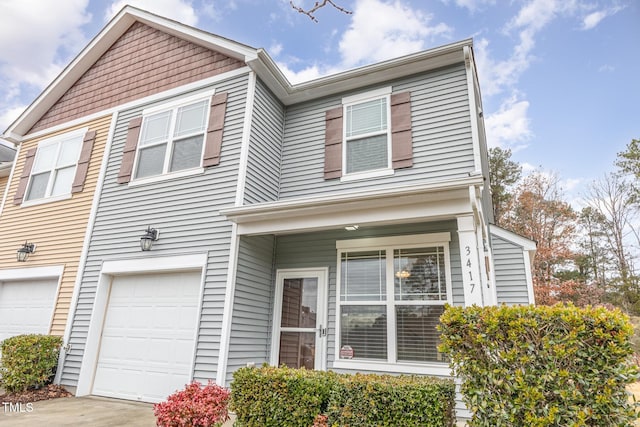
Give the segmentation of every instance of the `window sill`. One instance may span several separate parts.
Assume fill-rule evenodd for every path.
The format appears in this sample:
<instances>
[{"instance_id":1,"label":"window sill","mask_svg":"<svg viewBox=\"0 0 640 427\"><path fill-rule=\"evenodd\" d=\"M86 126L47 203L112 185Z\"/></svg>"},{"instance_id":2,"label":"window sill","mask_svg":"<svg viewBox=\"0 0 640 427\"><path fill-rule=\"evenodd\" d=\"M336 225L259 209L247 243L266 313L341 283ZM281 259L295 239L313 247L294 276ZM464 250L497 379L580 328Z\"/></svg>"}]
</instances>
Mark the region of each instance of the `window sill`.
<instances>
[{"instance_id":1,"label":"window sill","mask_svg":"<svg viewBox=\"0 0 640 427\"><path fill-rule=\"evenodd\" d=\"M394 169L379 169L377 170L369 171L349 174L343 175L340 179L341 182L347 182L385 176L389 176L394 174Z\"/></svg>"},{"instance_id":2,"label":"window sill","mask_svg":"<svg viewBox=\"0 0 640 427\"><path fill-rule=\"evenodd\" d=\"M58 201L67 200L69 199L73 196L69 193L70 194L66 194L45 198L37 199L26 201L21 204L21 207L27 207L39 205Z\"/></svg>"},{"instance_id":3,"label":"window sill","mask_svg":"<svg viewBox=\"0 0 640 427\"><path fill-rule=\"evenodd\" d=\"M150 184L184 177L196 175L204 173L204 169L203 167L196 168L174 172L137 179L130 181L128 185L131 187Z\"/></svg>"},{"instance_id":4,"label":"window sill","mask_svg":"<svg viewBox=\"0 0 640 427\"><path fill-rule=\"evenodd\" d=\"M451 376L452 373L448 363L444 362L441 363L437 362L422 363L418 364L400 363L371 362L362 360L349 360L339 359L333 362L332 368L337 369L346 369L362 371L376 371L390 373L417 374L443 376Z\"/></svg>"}]
</instances>

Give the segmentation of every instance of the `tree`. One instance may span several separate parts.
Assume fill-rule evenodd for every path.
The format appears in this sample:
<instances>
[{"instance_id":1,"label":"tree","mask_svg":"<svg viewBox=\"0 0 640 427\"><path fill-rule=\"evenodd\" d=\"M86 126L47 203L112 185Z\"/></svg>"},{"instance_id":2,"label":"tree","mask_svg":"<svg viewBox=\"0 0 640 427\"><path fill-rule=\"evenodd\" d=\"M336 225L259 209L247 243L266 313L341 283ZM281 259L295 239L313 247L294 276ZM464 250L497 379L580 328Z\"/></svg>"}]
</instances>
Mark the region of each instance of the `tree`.
<instances>
[{"instance_id":1,"label":"tree","mask_svg":"<svg viewBox=\"0 0 640 427\"><path fill-rule=\"evenodd\" d=\"M600 227L603 231L602 236L606 248L611 255L610 262L610 276L607 281L611 286L611 295L616 303L629 313L640 313L640 289L631 251L634 244L640 243L634 225L637 220L637 210L634 203L635 197L635 191L630 184L621 175L610 173L592 183L588 190L586 202L594 213L593 218L600 223Z\"/></svg>"},{"instance_id":2,"label":"tree","mask_svg":"<svg viewBox=\"0 0 640 427\"><path fill-rule=\"evenodd\" d=\"M352 12L338 5L332 0L328 0L316 1L313 7L309 9L305 9L294 4L293 0L290 0L290 5L292 8L300 13L307 15L311 20L317 23L318 21L314 14L318 10L326 6L327 4L338 10L343 13L348 14L352 14Z\"/></svg>"},{"instance_id":3,"label":"tree","mask_svg":"<svg viewBox=\"0 0 640 427\"><path fill-rule=\"evenodd\" d=\"M640 185L637 184L640 180L640 139L632 139L632 141L627 145L626 150L617 154L616 166L619 168L621 173L633 177L635 182L632 185L634 192L634 202L637 203L640 201Z\"/></svg>"},{"instance_id":4,"label":"tree","mask_svg":"<svg viewBox=\"0 0 640 427\"><path fill-rule=\"evenodd\" d=\"M508 204L503 216L503 227L537 242L537 250L532 267L534 287L537 304L552 304L557 301L558 287L562 281L556 275L574 260L573 246L576 236L576 214L570 205L564 200L557 176L536 172L524 178L515 191Z\"/></svg>"},{"instance_id":5,"label":"tree","mask_svg":"<svg viewBox=\"0 0 640 427\"><path fill-rule=\"evenodd\" d=\"M502 222L502 216L513 195L511 189L521 178L522 168L519 164L511 160L511 149L489 148L489 171L490 179L491 197L495 223L500 226Z\"/></svg>"},{"instance_id":6,"label":"tree","mask_svg":"<svg viewBox=\"0 0 640 427\"><path fill-rule=\"evenodd\" d=\"M632 139L632 141L627 145L626 150L617 154L618 158L615 165L620 168L622 172L633 175L636 179L640 179L640 140L636 139Z\"/></svg>"},{"instance_id":7,"label":"tree","mask_svg":"<svg viewBox=\"0 0 640 427\"><path fill-rule=\"evenodd\" d=\"M581 211L579 215L579 221L580 233L582 237L579 245L581 253L581 265L584 270L585 281L593 281L601 290L606 290L606 274L611 261L610 252L607 247L606 236L606 217L598 210L590 206L586 206Z\"/></svg>"}]
</instances>

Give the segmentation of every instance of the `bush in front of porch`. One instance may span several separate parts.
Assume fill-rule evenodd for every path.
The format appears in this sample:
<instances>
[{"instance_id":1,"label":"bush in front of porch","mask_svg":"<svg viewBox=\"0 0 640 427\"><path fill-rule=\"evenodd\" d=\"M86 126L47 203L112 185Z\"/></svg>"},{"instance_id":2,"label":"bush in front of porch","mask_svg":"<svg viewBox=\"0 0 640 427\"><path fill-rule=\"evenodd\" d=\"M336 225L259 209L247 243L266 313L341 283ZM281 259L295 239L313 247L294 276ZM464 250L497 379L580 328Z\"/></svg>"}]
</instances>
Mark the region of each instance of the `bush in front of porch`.
<instances>
[{"instance_id":1,"label":"bush in front of porch","mask_svg":"<svg viewBox=\"0 0 640 427\"><path fill-rule=\"evenodd\" d=\"M454 403L455 393L453 381L427 377L362 374L354 375L280 367L264 366L260 368L241 368L234 373L234 380L231 385L232 393L232 407L237 417L236 423L244 427L265 426L298 426L302 427L344 425L355 426L421 426L446 427L454 425Z\"/></svg>"},{"instance_id":2,"label":"bush in front of porch","mask_svg":"<svg viewBox=\"0 0 640 427\"><path fill-rule=\"evenodd\" d=\"M473 414L469 426L490 426L495 427L520 425L541 426L629 426L638 416L636 405L629 402L625 386L637 378L637 369L631 361L633 329L627 316L618 310L590 307L582 308L559 304L554 306L537 306L447 307L441 318L441 351L449 353L454 371L462 380L461 390L466 404Z\"/></svg>"}]
</instances>

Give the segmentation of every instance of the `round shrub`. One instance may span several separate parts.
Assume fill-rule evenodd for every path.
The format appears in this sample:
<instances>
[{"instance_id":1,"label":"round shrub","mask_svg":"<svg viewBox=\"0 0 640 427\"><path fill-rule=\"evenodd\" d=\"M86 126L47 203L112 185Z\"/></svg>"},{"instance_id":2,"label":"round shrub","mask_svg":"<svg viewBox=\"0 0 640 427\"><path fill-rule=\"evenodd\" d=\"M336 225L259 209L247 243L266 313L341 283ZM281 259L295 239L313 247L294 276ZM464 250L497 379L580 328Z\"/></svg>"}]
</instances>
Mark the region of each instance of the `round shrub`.
<instances>
[{"instance_id":1,"label":"round shrub","mask_svg":"<svg viewBox=\"0 0 640 427\"><path fill-rule=\"evenodd\" d=\"M12 337L2 341L1 350L0 383L7 392L20 392L35 388L39 388L52 382L57 366L59 353L62 343L62 338L57 336L34 334L27 334Z\"/></svg>"},{"instance_id":2,"label":"round shrub","mask_svg":"<svg viewBox=\"0 0 640 427\"><path fill-rule=\"evenodd\" d=\"M221 425L229 419L228 406L230 394L228 390L209 381L203 388L200 382L195 381L186 386L184 390L178 391L168 397L166 401L154 405L154 413L158 426L165 427L208 427Z\"/></svg>"}]
</instances>

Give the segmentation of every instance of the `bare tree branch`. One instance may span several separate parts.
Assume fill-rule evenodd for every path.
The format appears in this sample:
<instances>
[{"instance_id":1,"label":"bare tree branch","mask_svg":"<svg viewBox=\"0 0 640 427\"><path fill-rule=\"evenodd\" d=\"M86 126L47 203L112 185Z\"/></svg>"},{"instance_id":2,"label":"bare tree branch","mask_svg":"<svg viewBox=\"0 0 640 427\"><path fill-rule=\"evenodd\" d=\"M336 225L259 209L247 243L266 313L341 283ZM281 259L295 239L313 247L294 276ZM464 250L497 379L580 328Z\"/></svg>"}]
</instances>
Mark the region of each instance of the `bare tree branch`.
<instances>
[{"instance_id":1,"label":"bare tree branch","mask_svg":"<svg viewBox=\"0 0 640 427\"><path fill-rule=\"evenodd\" d=\"M306 15L313 21L317 23L318 21L314 14L318 10L328 4L330 5L339 11L346 14L352 14L353 12L346 9L338 5L332 0L328 0L316 1L314 5L311 9L306 10L301 7L295 5L293 1L294 0L290 0L290 4L292 8L302 14Z\"/></svg>"}]
</instances>

